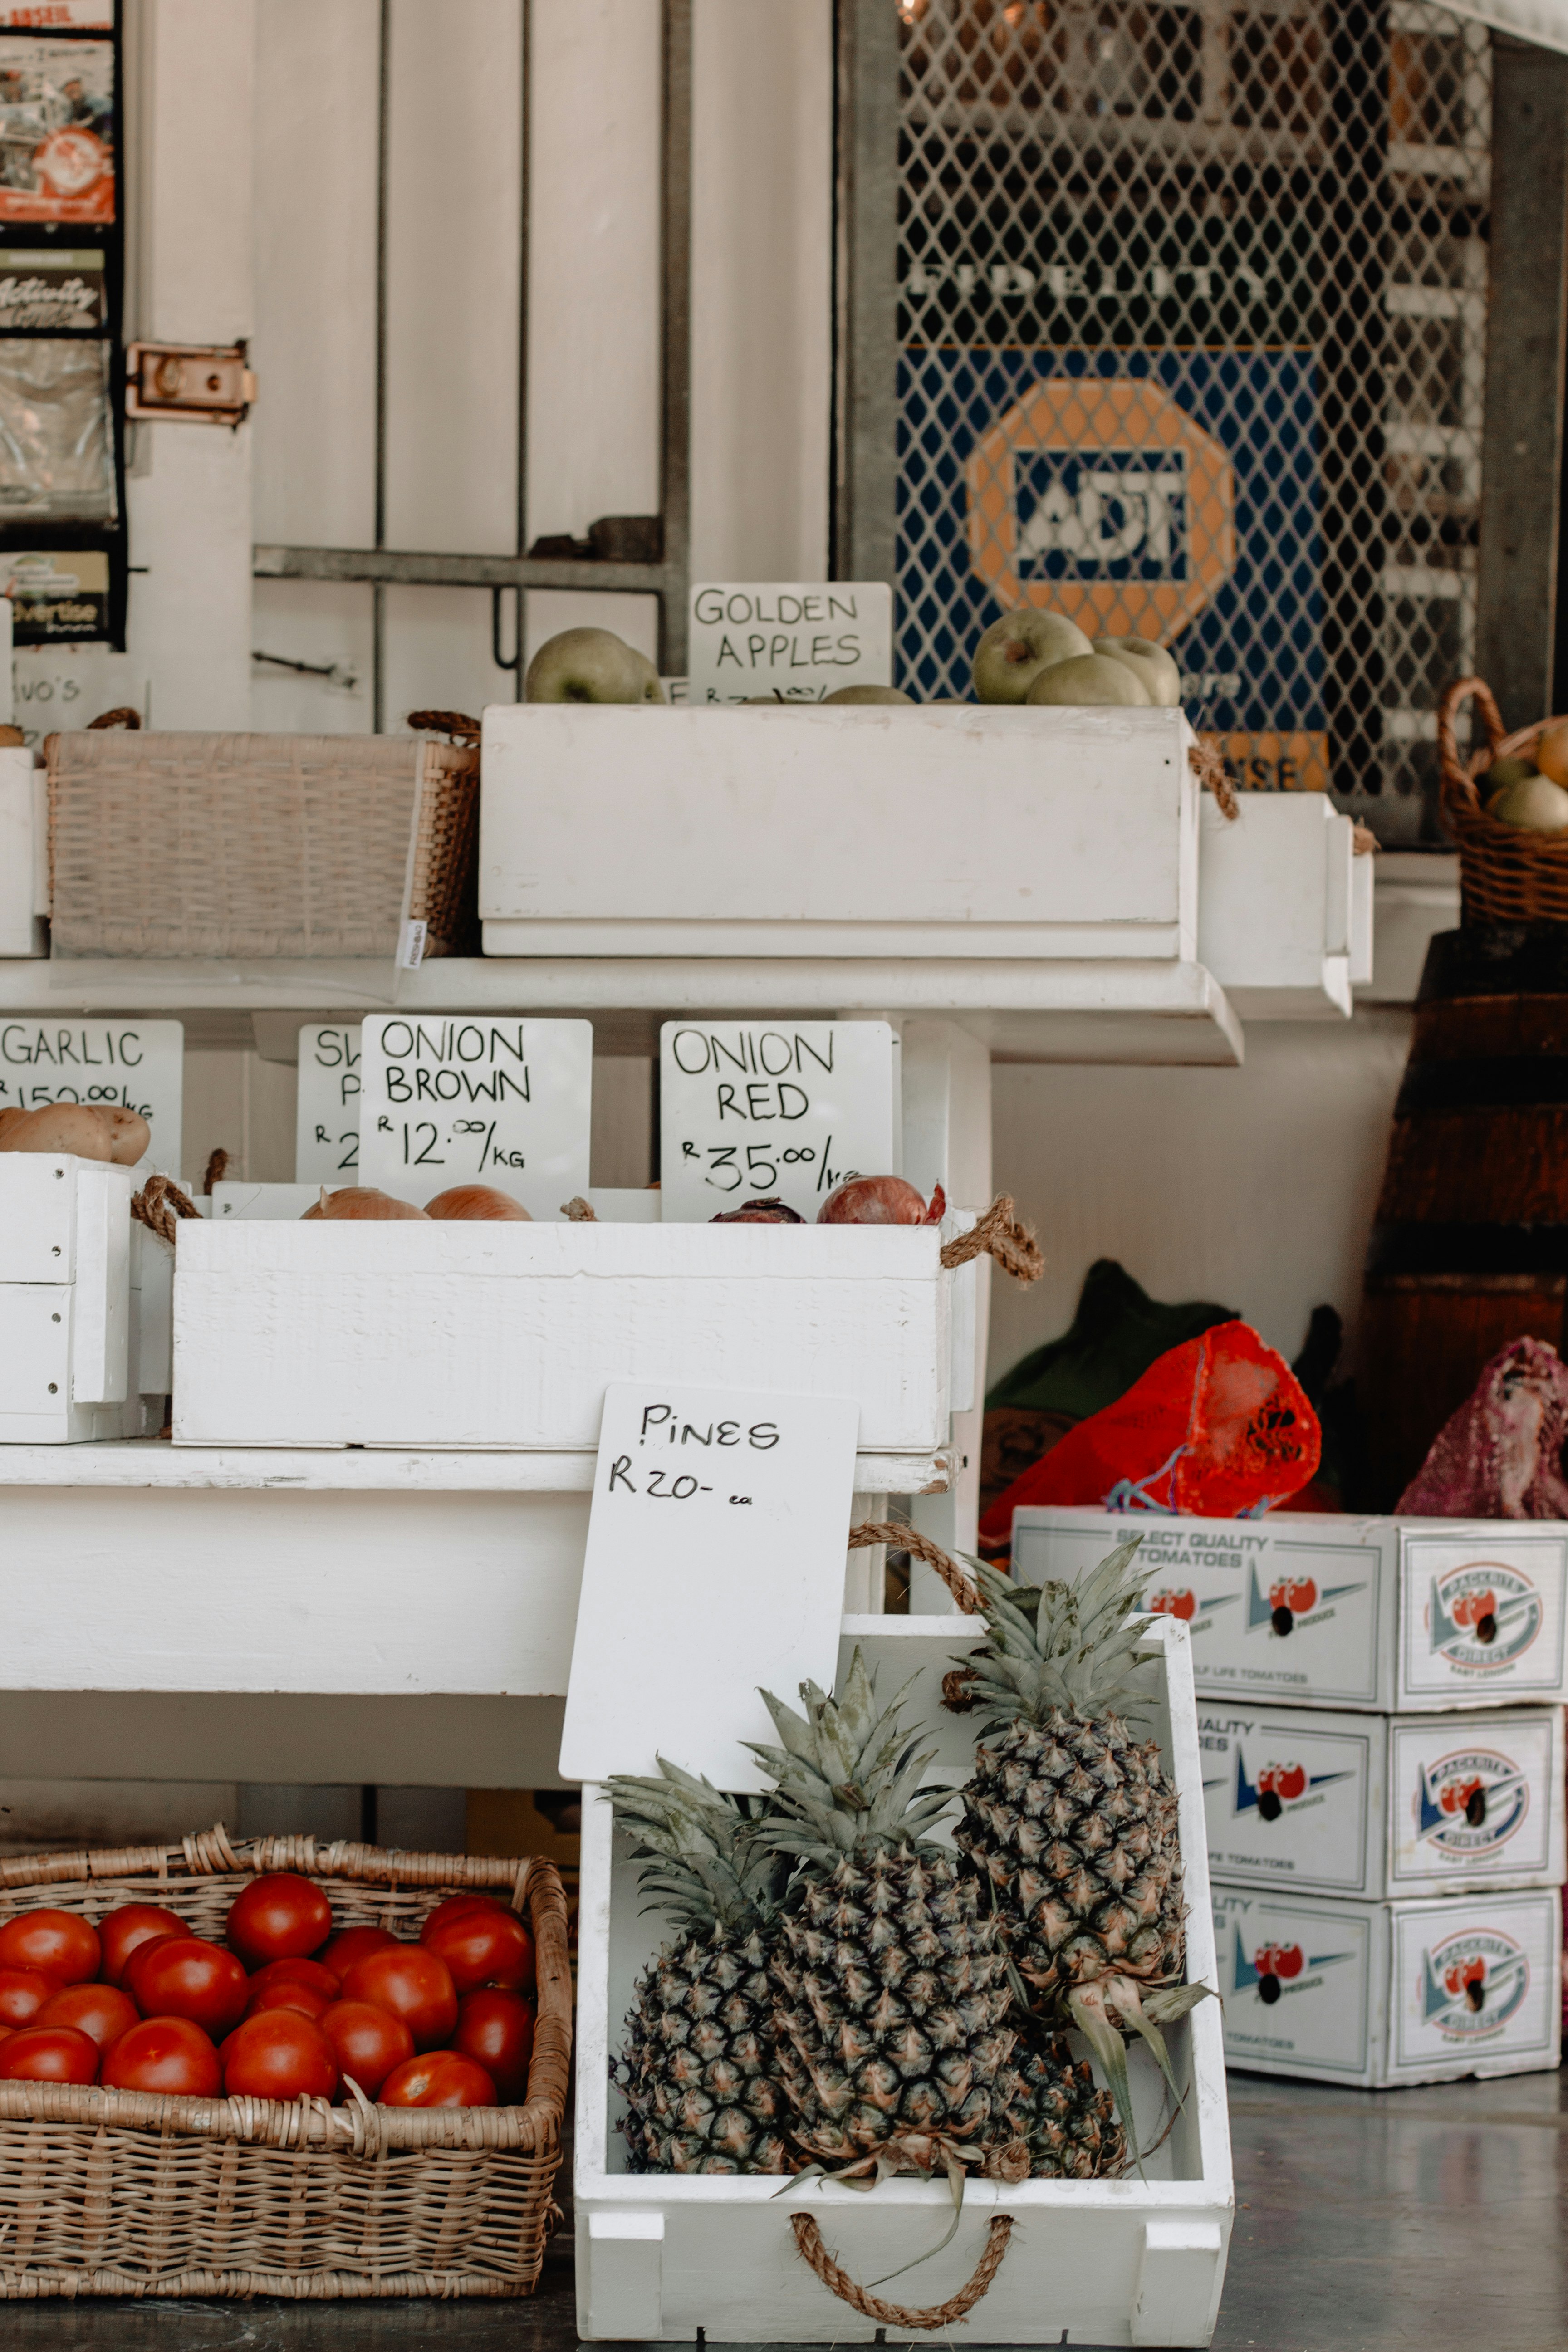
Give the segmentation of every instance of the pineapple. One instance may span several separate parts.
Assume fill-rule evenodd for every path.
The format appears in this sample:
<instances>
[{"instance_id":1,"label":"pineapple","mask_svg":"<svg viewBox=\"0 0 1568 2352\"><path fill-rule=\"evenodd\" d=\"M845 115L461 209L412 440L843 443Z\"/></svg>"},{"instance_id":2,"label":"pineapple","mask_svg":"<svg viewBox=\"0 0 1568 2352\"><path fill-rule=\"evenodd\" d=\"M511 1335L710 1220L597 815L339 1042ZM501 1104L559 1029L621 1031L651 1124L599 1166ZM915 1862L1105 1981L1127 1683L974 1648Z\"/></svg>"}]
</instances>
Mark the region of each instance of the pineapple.
<instances>
[{"instance_id":1,"label":"pineapple","mask_svg":"<svg viewBox=\"0 0 1568 2352\"><path fill-rule=\"evenodd\" d=\"M1086 1999L1092 2011L1103 1997L1079 1991L1101 1979L1114 1979L1124 2014L1133 1989L1180 1984L1185 1966L1176 1794L1163 1772L1154 1743L1135 1741L1116 1707L1145 1704L1153 1665L1134 1664L1138 1631L1127 1624L1144 1580L1131 1563L1139 1538L1133 1537L1079 1583L1021 1587L981 1563L973 1563L990 1640L949 1679L949 1705L981 1709L984 1732L954 1840L991 1885L1020 1974L1041 1992L1064 1999L1077 2016Z\"/></svg>"},{"instance_id":2,"label":"pineapple","mask_svg":"<svg viewBox=\"0 0 1568 2352\"><path fill-rule=\"evenodd\" d=\"M768 1965L776 1941L779 1899L789 1864L758 1836L762 1808L752 1800L727 1796L660 1759L660 1780L619 1777L611 1782L618 1817L635 1831L642 1890L679 1921L682 1931L639 1972L616 2077L630 2109L622 2122L634 2172L784 2173L797 2168L779 2127L789 2111L777 2078Z\"/></svg>"},{"instance_id":3,"label":"pineapple","mask_svg":"<svg viewBox=\"0 0 1568 2352\"><path fill-rule=\"evenodd\" d=\"M760 1835L805 1866L783 1915L772 1971L779 1990L780 2073L795 2111L794 2139L805 2157L844 2172L943 2169L952 2176L973 2165L1012 2180L1036 2170L1076 2173L1120 2162L1121 2146L1106 2101L1081 2070L1054 2055L1015 2064L1016 2034L1005 2022L1012 2004L997 1919L981 1915L978 1885L921 1834L952 1801L948 1790L918 1790L927 1756L898 1728L899 1698L879 1713L871 1679L858 1650L840 1700L805 1684L805 1717L763 1693L784 1747L753 1748L777 1784L776 1811Z\"/></svg>"}]
</instances>

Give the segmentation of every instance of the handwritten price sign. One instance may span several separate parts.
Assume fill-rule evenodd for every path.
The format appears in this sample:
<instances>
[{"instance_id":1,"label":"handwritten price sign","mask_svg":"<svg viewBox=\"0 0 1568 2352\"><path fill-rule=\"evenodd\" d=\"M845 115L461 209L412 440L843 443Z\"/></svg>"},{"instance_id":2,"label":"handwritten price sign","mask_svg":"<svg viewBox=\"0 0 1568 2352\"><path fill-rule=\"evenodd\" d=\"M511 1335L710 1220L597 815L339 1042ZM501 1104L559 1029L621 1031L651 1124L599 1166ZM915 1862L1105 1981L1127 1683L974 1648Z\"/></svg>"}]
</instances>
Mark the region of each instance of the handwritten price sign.
<instances>
[{"instance_id":1,"label":"handwritten price sign","mask_svg":"<svg viewBox=\"0 0 1568 2352\"><path fill-rule=\"evenodd\" d=\"M359 1184L378 1188L421 1206L455 1184L484 1182L511 1195L538 1218L557 1219L562 1202L588 1185L593 1034L588 1021L524 1020L517 1016L395 1015L364 1020L361 1027Z\"/></svg>"},{"instance_id":2,"label":"handwritten price sign","mask_svg":"<svg viewBox=\"0 0 1568 2352\"><path fill-rule=\"evenodd\" d=\"M333 1189L358 1184L359 1101L361 1087L361 1032L358 1024L306 1024L299 1034L296 1144L296 1182L325 1184Z\"/></svg>"},{"instance_id":3,"label":"handwritten price sign","mask_svg":"<svg viewBox=\"0 0 1568 2352\"><path fill-rule=\"evenodd\" d=\"M153 1139L143 1164L168 1171L179 1168L182 1146L184 1028L180 1021L68 1020L0 1016L0 1108L31 1110L58 1102L133 1109L149 1121Z\"/></svg>"},{"instance_id":4,"label":"handwritten price sign","mask_svg":"<svg viewBox=\"0 0 1568 2352\"><path fill-rule=\"evenodd\" d=\"M666 1023L661 1032L661 1217L668 1222L704 1221L754 1198L776 1196L811 1223L828 1192L847 1175L893 1171L894 1038L887 1023Z\"/></svg>"}]
</instances>

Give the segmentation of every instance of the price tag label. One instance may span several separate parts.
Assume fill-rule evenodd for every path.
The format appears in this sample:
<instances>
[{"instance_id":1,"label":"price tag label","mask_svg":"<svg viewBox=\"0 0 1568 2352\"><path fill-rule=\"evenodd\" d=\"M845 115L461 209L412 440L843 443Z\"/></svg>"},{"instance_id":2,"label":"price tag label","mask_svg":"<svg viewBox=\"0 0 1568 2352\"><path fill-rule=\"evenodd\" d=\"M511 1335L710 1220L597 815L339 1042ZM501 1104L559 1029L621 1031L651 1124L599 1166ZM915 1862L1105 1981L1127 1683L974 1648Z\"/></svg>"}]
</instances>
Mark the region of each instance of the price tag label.
<instances>
[{"instance_id":1,"label":"price tag label","mask_svg":"<svg viewBox=\"0 0 1568 2352\"><path fill-rule=\"evenodd\" d=\"M182 1150L184 1026L180 1021L71 1020L0 1015L0 1108L17 1108L31 1110L58 1101L132 1108L147 1119L152 1129L151 1148L139 1165L168 1171L179 1169Z\"/></svg>"},{"instance_id":2,"label":"price tag label","mask_svg":"<svg viewBox=\"0 0 1568 2352\"><path fill-rule=\"evenodd\" d=\"M574 1781L657 1772L659 1754L728 1790L757 1790L768 1784L742 1742L776 1740L758 1690L764 1686L795 1706L803 1679L830 1687L836 1673L858 1420L855 1399L618 1381L606 1389L560 1759L561 1778Z\"/></svg>"},{"instance_id":3,"label":"price tag label","mask_svg":"<svg viewBox=\"0 0 1568 2352\"><path fill-rule=\"evenodd\" d=\"M891 589L885 582L820 583L705 583L689 592L688 703L732 703L776 694L787 701L817 702L844 686L892 683Z\"/></svg>"},{"instance_id":4,"label":"price tag label","mask_svg":"<svg viewBox=\"0 0 1568 2352\"><path fill-rule=\"evenodd\" d=\"M308 1024L300 1031L297 1098L296 1181L340 1187L358 1184L359 1105L361 1087L361 1032L358 1024Z\"/></svg>"},{"instance_id":5,"label":"price tag label","mask_svg":"<svg viewBox=\"0 0 1568 2352\"><path fill-rule=\"evenodd\" d=\"M563 1202L588 1185L593 1040L591 1022L437 1014L376 1016L361 1024L359 1182L421 1205L459 1182L484 1182L510 1194L538 1218L557 1220Z\"/></svg>"},{"instance_id":6,"label":"price tag label","mask_svg":"<svg viewBox=\"0 0 1568 2352\"><path fill-rule=\"evenodd\" d=\"M754 1198L777 1196L810 1223L832 1188L847 1175L894 1172L895 1038L888 1023L670 1023L661 1027L661 1216L667 1222L704 1221Z\"/></svg>"}]
</instances>

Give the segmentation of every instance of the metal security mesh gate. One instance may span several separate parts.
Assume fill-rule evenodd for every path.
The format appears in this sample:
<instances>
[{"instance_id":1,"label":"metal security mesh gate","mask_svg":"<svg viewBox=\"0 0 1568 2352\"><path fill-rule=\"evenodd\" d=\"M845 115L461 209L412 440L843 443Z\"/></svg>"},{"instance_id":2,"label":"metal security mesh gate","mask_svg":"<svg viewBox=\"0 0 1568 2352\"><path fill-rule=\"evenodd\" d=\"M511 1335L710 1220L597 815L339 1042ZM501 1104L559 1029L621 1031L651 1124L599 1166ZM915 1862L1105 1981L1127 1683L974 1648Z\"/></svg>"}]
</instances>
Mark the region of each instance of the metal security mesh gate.
<instances>
[{"instance_id":1,"label":"metal security mesh gate","mask_svg":"<svg viewBox=\"0 0 1568 2352\"><path fill-rule=\"evenodd\" d=\"M1157 635L1178 652L1194 723L1219 737L1239 782L1263 788L1331 787L1369 815L1385 842L1433 840L1434 700L1473 655L1486 306L1490 54L1485 29L1411 0L1375 10L1334 0L1206 0L1202 7L1150 0L899 0L899 675L925 697L966 694L972 645L997 612L1028 601L1068 612L1089 633Z\"/></svg>"}]
</instances>

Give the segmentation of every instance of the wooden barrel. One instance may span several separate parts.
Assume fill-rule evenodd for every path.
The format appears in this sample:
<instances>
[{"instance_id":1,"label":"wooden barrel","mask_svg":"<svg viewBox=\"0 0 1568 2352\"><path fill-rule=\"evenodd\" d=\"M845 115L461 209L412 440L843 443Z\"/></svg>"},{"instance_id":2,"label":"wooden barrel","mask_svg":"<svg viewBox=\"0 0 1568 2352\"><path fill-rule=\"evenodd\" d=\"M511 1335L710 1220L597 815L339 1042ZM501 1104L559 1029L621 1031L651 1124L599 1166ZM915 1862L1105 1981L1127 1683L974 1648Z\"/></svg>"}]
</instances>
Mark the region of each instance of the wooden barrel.
<instances>
[{"instance_id":1,"label":"wooden barrel","mask_svg":"<svg viewBox=\"0 0 1568 2352\"><path fill-rule=\"evenodd\" d=\"M1371 1508L1392 1509L1446 1420L1470 1393L1486 1362L1510 1340L1528 1334L1563 1349L1568 1280L1568 924L1459 929L1435 937L1428 951L1367 1263L1357 1383Z\"/></svg>"}]
</instances>

